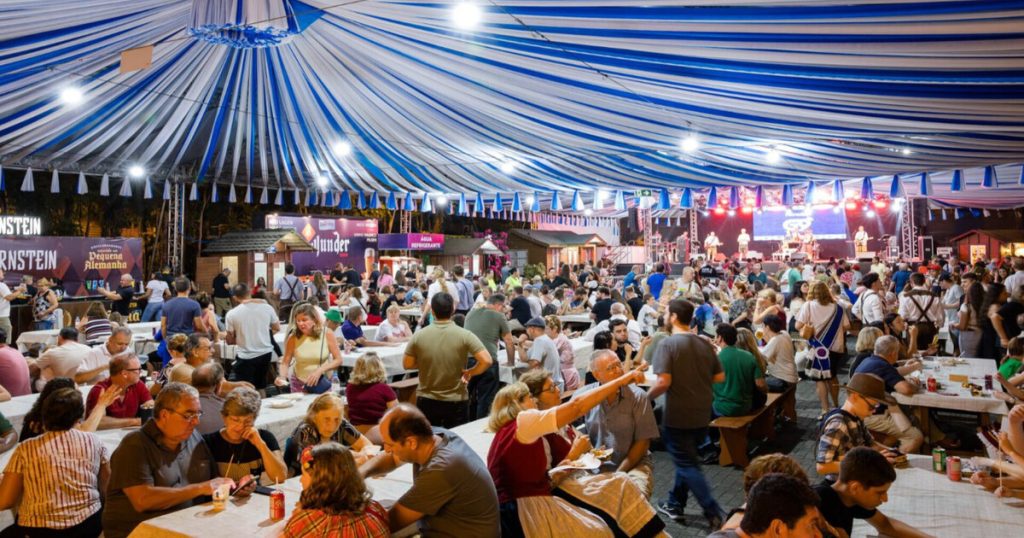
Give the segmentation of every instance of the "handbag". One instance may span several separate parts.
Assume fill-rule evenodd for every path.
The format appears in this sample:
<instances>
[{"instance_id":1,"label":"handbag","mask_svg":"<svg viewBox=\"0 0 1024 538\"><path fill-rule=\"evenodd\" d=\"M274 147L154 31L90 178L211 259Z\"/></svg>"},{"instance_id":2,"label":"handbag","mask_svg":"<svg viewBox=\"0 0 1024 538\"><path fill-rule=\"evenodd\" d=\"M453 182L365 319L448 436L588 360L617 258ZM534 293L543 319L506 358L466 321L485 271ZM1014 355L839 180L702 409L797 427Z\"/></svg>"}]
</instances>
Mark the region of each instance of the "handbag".
<instances>
[{"instance_id":1,"label":"handbag","mask_svg":"<svg viewBox=\"0 0 1024 538\"><path fill-rule=\"evenodd\" d=\"M330 390L332 385L331 380L324 374L322 374L315 385L304 384L303 388L303 392L309 394L321 394ZM320 360L319 364L322 365L324 360L323 355L324 347L326 339L326 335L322 334L321 341Z\"/></svg>"},{"instance_id":2,"label":"handbag","mask_svg":"<svg viewBox=\"0 0 1024 538\"><path fill-rule=\"evenodd\" d=\"M808 339L809 353L809 364L805 373L811 380L823 380L832 378L831 368L830 349L840 331L844 314L843 309L837 304L831 318L824 326L824 330Z\"/></svg>"}]
</instances>

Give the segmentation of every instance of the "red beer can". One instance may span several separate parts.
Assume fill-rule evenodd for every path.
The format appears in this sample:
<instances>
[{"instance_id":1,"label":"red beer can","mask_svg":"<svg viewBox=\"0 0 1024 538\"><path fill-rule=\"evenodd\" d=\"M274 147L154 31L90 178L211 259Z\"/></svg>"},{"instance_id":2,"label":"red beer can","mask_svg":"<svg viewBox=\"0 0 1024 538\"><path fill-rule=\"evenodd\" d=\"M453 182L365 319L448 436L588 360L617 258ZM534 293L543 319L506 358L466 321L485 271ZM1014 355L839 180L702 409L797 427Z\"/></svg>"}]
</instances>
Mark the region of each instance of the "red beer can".
<instances>
[{"instance_id":1,"label":"red beer can","mask_svg":"<svg viewBox=\"0 0 1024 538\"><path fill-rule=\"evenodd\" d=\"M955 456L948 456L946 462L947 472L947 476L951 481L958 482L962 479L961 473L962 469L960 457Z\"/></svg>"},{"instance_id":2,"label":"red beer can","mask_svg":"<svg viewBox=\"0 0 1024 538\"><path fill-rule=\"evenodd\" d=\"M280 489L276 489L270 493L270 520L277 521L284 519L285 515L285 495Z\"/></svg>"},{"instance_id":3,"label":"red beer can","mask_svg":"<svg viewBox=\"0 0 1024 538\"><path fill-rule=\"evenodd\" d=\"M927 391L930 392L936 392L937 390L937 382L934 377L929 377L927 380Z\"/></svg>"}]
</instances>

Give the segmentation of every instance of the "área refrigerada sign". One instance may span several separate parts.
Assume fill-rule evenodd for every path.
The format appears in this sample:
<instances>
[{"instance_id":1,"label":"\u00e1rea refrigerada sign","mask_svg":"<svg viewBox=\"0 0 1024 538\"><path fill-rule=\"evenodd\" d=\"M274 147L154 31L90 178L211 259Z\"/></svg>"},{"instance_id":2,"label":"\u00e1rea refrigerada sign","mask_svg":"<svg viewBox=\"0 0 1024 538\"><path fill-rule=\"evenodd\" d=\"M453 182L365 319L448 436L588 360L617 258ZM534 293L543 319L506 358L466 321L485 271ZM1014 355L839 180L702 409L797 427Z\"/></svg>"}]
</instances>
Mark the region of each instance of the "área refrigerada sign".
<instances>
[{"instance_id":1,"label":"\u00e1rea refrigerada sign","mask_svg":"<svg viewBox=\"0 0 1024 538\"><path fill-rule=\"evenodd\" d=\"M36 236L41 235L41 218L39 217L0 215L0 235L7 236Z\"/></svg>"}]
</instances>

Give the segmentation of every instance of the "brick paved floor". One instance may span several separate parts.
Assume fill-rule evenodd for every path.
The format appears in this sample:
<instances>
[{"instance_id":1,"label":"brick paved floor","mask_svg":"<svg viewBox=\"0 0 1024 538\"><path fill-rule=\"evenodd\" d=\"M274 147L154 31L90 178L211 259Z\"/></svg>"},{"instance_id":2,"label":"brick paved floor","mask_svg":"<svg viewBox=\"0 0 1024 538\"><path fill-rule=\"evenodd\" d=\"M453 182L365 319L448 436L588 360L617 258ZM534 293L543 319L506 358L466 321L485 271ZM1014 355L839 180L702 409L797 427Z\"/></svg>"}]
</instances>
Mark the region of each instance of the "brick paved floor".
<instances>
[{"instance_id":1,"label":"brick paved floor","mask_svg":"<svg viewBox=\"0 0 1024 538\"><path fill-rule=\"evenodd\" d=\"M797 390L797 407L798 421L786 424L779 429L776 438L770 443L764 443L753 452L751 458L757 455L776 452L786 453L797 459L814 482L817 478L813 465L815 437L819 407L814 390L814 382L801 380ZM717 501L727 512L742 504L742 471L734 467L723 467L716 464L702 467ZM700 507L691 495L685 510L686 526L680 525L662 516L667 525L667 532L674 537L703 537L710 533ZM656 450L653 455L655 470L654 501L662 501L673 484L674 467L668 453ZM840 375L841 381L846 382L846 375ZM845 397L840 393L841 401Z\"/></svg>"}]
</instances>

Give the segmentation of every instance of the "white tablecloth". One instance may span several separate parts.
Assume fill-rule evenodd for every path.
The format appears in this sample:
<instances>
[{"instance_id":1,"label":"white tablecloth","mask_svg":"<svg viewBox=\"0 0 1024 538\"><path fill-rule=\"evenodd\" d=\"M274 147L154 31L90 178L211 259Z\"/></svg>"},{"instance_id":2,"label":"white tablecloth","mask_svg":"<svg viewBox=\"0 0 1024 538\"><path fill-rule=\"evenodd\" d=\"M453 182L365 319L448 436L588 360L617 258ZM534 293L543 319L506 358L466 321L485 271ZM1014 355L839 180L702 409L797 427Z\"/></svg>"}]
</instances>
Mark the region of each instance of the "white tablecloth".
<instances>
[{"instance_id":1,"label":"white tablecloth","mask_svg":"<svg viewBox=\"0 0 1024 538\"><path fill-rule=\"evenodd\" d=\"M23 424L24 418L37 400L39 395L38 393L35 393L26 395L14 397L9 401L0 403L0 411L6 419L10 421L15 431L20 433ZM82 385L78 387L82 394L84 400L87 396L91 388L91 385Z\"/></svg>"},{"instance_id":2,"label":"white tablecloth","mask_svg":"<svg viewBox=\"0 0 1024 538\"><path fill-rule=\"evenodd\" d=\"M924 361L925 369L921 371L922 391L908 397L894 392L897 402L904 405L928 407L983 413L1006 414L1007 410L1005 403L991 396L971 396L970 391L962 387L960 382L949 382L949 374L967 375L971 383L984 387L984 375L995 375L997 370L995 361L988 359L957 359L965 363L947 367L941 363L951 359L926 357ZM943 388L936 392L926 392L926 380L933 375ZM993 390L1002 390L998 383L993 381Z\"/></svg>"},{"instance_id":3,"label":"white tablecloth","mask_svg":"<svg viewBox=\"0 0 1024 538\"><path fill-rule=\"evenodd\" d=\"M20 333L16 341L19 349L23 354L32 346L38 344L45 346L56 345L59 330L55 329L47 330L31 331ZM154 331L160 328L160 322L146 322L144 323L132 323L128 324L134 335L134 339L137 346L152 341L153 337ZM81 339L84 343L84 334ZM144 351L136 350L141 353Z\"/></svg>"},{"instance_id":4,"label":"white tablecloth","mask_svg":"<svg viewBox=\"0 0 1024 538\"><path fill-rule=\"evenodd\" d=\"M151 519L139 525L130 536L134 538L173 538L193 536L279 536L301 493L300 479L296 476L282 484L281 488L285 495L285 519L277 522L269 520L269 496L253 495L246 499L230 500L225 510L213 511L211 503L196 506ZM411 465L404 465L384 477L367 479L366 484L373 494L373 498L386 506L390 506L402 496L412 485ZM486 424L485 418L454 429L485 462L493 434L482 432Z\"/></svg>"},{"instance_id":5,"label":"white tablecloth","mask_svg":"<svg viewBox=\"0 0 1024 538\"><path fill-rule=\"evenodd\" d=\"M417 320L422 317L422 312L421 308L417 307L411 308L405 308L400 311L400 315L404 317L408 317L413 318Z\"/></svg>"},{"instance_id":6,"label":"white tablecloth","mask_svg":"<svg viewBox=\"0 0 1024 538\"><path fill-rule=\"evenodd\" d=\"M1000 499L967 481L952 482L944 474L931 471L931 455L909 455L910 468L897 470L897 478L888 492L888 502L880 506L879 510L888 516L902 521L920 530L939 537L1001 537L1020 536L1024 523L1024 503L1018 499L1010 500ZM852 537L857 538L876 536L878 532L863 520L855 520Z\"/></svg>"},{"instance_id":7,"label":"white tablecloth","mask_svg":"<svg viewBox=\"0 0 1024 538\"><path fill-rule=\"evenodd\" d=\"M587 312L582 314L570 314L558 316L560 320L563 324L569 323L580 324L585 324L589 326L593 324L593 320Z\"/></svg>"}]
</instances>

